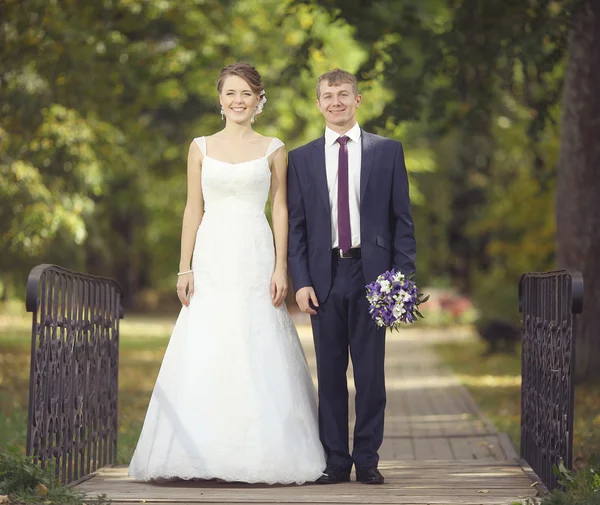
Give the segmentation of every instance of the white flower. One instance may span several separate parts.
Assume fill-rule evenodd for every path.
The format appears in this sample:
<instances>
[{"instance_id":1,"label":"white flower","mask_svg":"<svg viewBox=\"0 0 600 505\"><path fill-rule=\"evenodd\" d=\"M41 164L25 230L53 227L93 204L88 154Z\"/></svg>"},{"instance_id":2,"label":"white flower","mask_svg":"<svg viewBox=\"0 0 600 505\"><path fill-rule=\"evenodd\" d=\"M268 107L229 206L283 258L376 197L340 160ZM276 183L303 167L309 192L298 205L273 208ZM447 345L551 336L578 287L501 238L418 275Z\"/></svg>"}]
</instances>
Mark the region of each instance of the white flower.
<instances>
[{"instance_id":1,"label":"white flower","mask_svg":"<svg viewBox=\"0 0 600 505\"><path fill-rule=\"evenodd\" d=\"M392 314L394 318L398 318L403 315L406 311L402 303L397 303L392 310Z\"/></svg>"},{"instance_id":2,"label":"white flower","mask_svg":"<svg viewBox=\"0 0 600 505\"><path fill-rule=\"evenodd\" d=\"M267 100L264 91L263 91L260 97L260 99L256 107L256 115L258 115L262 113L264 105L265 104Z\"/></svg>"},{"instance_id":3,"label":"white flower","mask_svg":"<svg viewBox=\"0 0 600 505\"><path fill-rule=\"evenodd\" d=\"M371 305L376 306L377 304L380 300L378 296L368 296L367 299Z\"/></svg>"},{"instance_id":4,"label":"white flower","mask_svg":"<svg viewBox=\"0 0 600 505\"><path fill-rule=\"evenodd\" d=\"M387 293L390 291L391 287L391 286L390 282L386 280L382 280L380 283L381 290L383 293Z\"/></svg>"},{"instance_id":5,"label":"white flower","mask_svg":"<svg viewBox=\"0 0 600 505\"><path fill-rule=\"evenodd\" d=\"M402 302L406 302L411 300L412 298L412 296L407 292L403 290L400 290L396 296L395 299Z\"/></svg>"},{"instance_id":6,"label":"white flower","mask_svg":"<svg viewBox=\"0 0 600 505\"><path fill-rule=\"evenodd\" d=\"M394 278L394 281L399 282L403 282L405 278L405 276L400 272L396 272L393 278Z\"/></svg>"}]
</instances>

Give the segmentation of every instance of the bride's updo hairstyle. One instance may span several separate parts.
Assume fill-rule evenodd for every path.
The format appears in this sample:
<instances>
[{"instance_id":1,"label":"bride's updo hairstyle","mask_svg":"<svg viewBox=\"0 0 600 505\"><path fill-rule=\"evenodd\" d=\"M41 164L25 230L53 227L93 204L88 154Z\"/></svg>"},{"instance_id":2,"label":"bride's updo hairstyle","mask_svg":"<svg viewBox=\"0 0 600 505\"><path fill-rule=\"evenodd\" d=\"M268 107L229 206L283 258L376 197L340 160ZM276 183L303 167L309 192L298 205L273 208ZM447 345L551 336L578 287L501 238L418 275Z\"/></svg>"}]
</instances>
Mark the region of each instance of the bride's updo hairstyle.
<instances>
[{"instance_id":1,"label":"bride's updo hairstyle","mask_svg":"<svg viewBox=\"0 0 600 505\"><path fill-rule=\"evenodd\" d=\"M265 93L261 75L259 73L252 65L245 63L234 63L223 68L217 81L217 90L220 95L225 81L228 76L237 76L243 79L247 82L251 89L260 99Z\"/></svg>"},{"instance_id":2,"label":"bride's updo hairstyle","mask_svg":"<svg viewBox=\"0 0 600 505\"><path fill-rule=\"evenodd\" d=\"M264 105L267 100L265 95L264 86L261 75L259 73L252 65L245 63L234 63L223 68L217 81L217 90L220 95L225 81L228 76L237 76L241 78L249 85L252 92L258 96L258 101L252 121L254 123L254 117L262 113Z\"/></svg>"}]
</instances>

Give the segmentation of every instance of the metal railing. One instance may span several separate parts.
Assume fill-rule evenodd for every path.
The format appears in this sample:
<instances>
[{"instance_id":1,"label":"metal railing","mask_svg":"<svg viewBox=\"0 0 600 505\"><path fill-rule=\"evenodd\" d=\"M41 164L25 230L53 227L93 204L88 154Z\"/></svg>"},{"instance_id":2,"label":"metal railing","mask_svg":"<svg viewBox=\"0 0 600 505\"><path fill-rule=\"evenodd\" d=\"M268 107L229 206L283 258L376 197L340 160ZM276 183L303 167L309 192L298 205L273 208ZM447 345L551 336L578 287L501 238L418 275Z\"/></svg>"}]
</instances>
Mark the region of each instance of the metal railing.
<instances>
[{"instance_id":1,"label":"metal railing","mask_svg":"<svg viewBox=\"0 0 600 505\"><path fill-rule=\"evenodd\" d=\"M553 468L561 462L570 470L572 466L574 399L575 328L575 314L581 313L583 306L583 279L580 273L563 271L541 273L527 273L522 276L519 285L519 310L522 314L522 377L521 400L521 435L520 456L533 470L549 490L556 488L558 484Z\"/></svg>"},{"instance_id":2,"label":"metal railing","mask_svg":"<svg viewBox=\"0 0 600 505\"><path fill-rule=\"evenodd\" d=\"M64 483L77 481L99 468L116 462L118 425L117 421L119 321L123 317L122 290L115 280L73 272L54 265L43 264L32 268L28 279L26 301L27 312L33 312L27 442L26 452L43 466L54 464L57 477Z\"/></svg>"}]
</instances>

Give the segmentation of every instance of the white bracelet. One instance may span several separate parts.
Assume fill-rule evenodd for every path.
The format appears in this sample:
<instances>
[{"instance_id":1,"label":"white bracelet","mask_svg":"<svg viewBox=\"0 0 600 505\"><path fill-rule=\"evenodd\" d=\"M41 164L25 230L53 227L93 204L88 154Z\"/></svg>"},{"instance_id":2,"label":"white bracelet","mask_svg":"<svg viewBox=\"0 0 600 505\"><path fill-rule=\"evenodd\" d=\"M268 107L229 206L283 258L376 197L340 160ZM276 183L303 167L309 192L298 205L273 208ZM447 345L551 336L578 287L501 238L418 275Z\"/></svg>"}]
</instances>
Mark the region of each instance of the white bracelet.
<instances>
[{"instance_id":1,"label":"white bracelet","mask_svg":"<svg viewBox=\"0 0 600 505\"><path fill-rule=\"evenodd\" d=\"M179 276L184 275L190 273L194 272L192 271L194 270L187 270L189 271L179 272L176 274Z\"/></svg>"}]
</instances>

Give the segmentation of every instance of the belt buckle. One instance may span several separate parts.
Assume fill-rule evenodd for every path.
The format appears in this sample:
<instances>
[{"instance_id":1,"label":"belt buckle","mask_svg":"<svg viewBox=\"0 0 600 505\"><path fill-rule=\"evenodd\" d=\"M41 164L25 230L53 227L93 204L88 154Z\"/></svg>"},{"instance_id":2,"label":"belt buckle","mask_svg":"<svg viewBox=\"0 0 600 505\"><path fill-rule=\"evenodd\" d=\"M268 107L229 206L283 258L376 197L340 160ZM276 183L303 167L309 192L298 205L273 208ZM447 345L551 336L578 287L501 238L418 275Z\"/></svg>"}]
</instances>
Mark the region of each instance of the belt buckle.
<instances>
[{"instance_id":1,"label":"belt buckle","mask_svg":"<svg viewBox=\"0 0 600 505\"><path fill-rule=\"evenodd\" d=\"M344 252L340 247L339 252L339 257L342 259L348 259L352 258L350 251Z\"/></svg>"}]
</instances>

